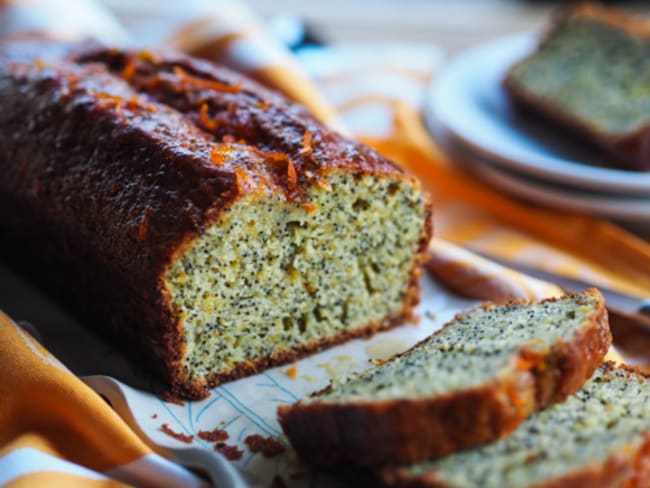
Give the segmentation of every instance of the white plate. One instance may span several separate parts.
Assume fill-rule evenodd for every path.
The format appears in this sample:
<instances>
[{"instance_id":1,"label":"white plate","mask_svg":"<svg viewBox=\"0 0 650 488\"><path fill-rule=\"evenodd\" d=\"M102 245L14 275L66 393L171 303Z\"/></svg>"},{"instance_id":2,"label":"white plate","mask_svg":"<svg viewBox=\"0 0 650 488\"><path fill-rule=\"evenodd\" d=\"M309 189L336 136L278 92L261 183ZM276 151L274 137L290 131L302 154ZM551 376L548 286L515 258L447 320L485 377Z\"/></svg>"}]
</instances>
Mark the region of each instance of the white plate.
<instances>
[{"instance_id":1,"label":"white plate","mask_svg":"<svg viewBox=\"0 0 650 488\"><path fill-rule=\"evenodd\" d=\"M650 223L650 200L642 197L612 197L550 185L538 180L524 177L520 174L478 159L466 153L462 158L468 169L493 186L523 199L563 210L589 213L616 220L638 223Z\"/></svg>"},{"instance_id":2,"label":"white plate","mask_svg":"<svg viewBox=\"0 0 650 488\"><path fill-rule=\"evenodd\" d=\"M601 192L633 193L650 197L650 173L642 173L606 168L592 165L602 164L604 156L601 152L576 142L574 137L557 130L541 127L516 115L510 108L501 84L504 74L509 67L534 49L536 38L529 33L497 40L467 51L450 62L432 87L427 104L426 116L430 126L439 126L453 136L458 142L497 165L532 176Z\"/></svg>"}]
</instances>

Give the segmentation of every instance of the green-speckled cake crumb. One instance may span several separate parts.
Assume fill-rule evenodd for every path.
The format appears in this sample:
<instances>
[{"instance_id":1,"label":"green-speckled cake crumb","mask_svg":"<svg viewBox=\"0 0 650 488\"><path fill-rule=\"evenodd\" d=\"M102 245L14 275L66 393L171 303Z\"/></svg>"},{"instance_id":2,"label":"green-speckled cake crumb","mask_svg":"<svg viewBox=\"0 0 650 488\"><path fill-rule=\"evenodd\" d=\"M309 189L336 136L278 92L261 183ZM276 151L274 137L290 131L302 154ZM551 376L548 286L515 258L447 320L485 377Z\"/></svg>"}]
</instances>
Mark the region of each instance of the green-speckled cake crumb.
<instances>
[{"instance_id":1,"label":"green-speckled cake crumb","mask_svg":"<svg viewBox=\"0 0 650 488\"><path fill-rule=\"evenodd\" d=\"M190 377L200 378L213 371L225 372L303 345L328 338L399 314L402 309L427 212L423 193L414 190L412 180L333 173L327 178L332 190L314 185L306 195L313 209L307 211L302 204L288 201L284 195L253 194L243 198L223 214L220 225L213 225L183 253L166 274L167 286L174 309L182 317L184 346L183 367Z\"/></svg>"}]
</instances>

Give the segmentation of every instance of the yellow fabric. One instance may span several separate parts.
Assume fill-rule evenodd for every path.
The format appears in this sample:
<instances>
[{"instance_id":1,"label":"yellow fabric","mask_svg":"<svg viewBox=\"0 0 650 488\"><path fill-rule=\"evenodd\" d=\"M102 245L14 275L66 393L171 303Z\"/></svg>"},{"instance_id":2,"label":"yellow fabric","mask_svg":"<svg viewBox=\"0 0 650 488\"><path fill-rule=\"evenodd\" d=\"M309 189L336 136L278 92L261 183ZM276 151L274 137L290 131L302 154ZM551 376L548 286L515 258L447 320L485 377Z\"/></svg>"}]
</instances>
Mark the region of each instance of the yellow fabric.
<instances>
[{"instance_id":1,"label":"yellow fabric","mask_svg":"<svg viewBox=\"0 0 650 488\"><path fill-rule=\"evenodd\" d=\"M33 474L26 475L16 479L4 485L7 488L102 488L117 488L129 486L114 480L95 480L64 473L52 472L41 472Z\"/></svg>"},{"instance_id":2,"label":"yellow fabric","mask_svg":"<svg viewBox=\"0 0 650 488\"><path fill-rule=\"evenodd\" d=\"M4 314L0 313L0 363L2 367L2 380L0 384L0 457L7 452L24 447L31 447L42 452L70 460L96 471L101 472L130 462L152 452L131 430L106 402L70 372L26 332L18 327Z\"/></svg>"}]
</instances>

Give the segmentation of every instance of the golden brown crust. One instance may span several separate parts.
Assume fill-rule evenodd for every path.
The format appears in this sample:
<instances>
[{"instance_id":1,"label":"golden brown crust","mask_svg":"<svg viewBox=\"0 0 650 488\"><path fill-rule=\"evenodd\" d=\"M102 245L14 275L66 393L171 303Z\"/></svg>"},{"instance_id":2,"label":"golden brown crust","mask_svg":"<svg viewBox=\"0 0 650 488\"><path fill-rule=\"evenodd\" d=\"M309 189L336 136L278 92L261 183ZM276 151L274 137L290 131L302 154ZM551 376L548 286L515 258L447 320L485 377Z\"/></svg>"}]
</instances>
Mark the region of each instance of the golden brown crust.
<instances>
[{"instance_id":1,"label":"golden brown crust","mask_svg":"<svg viewBox=\"0 0 650 488\"><path fill-rule=\"evenodd\" d=\"M533 411L562 400L579 389L601 363L611 343L606 311L602 297L591 321L570 342L557 344L547 354L536 354L529 350L521 350L513 359L509 372L480 387L424 399L400 399L372 402L329 403L315 402L283 405L278 408L279 422L301 459L310 464L330 464L345 461L370 465L407 464L437 457L499 438L512 430ZM600 296L595 289L588 292ZM514 303L528 303L524 299Z\"/></svg>"},{"instance_id":2,"label":"golden brown crust","mask_svg":"<svg viewBox=\"0 0 650 488\"><path fill-rule=\"evenodd\" d=\"M391 175L404 174L397 166L361 144L343 137L335 132L324 129L302 106L287 102L284 98L239 74L203 61L176 54L157 55L147 52L97 48L76 54L75 58L87 64L100 63L108 68L113 75L122 79L143 96L178 111L217 141L228 140L237 141L249 147L268 164L255 167L256 171L283 190L291 198L299 201L305 189L318 182L319 177L337 168L353 170L362 174L367 173ZM291 185L287 179L286 165L289 160L295 169L296 181ZM223 164L227 169L238 161L227 160ZM240 168L246 170L248 165Z\"/></svg>"},{"instance_id":3,"label":"golden brown crust","mask_svg":"<svg viewBox=\"0 0 650 488\"><path fill-rule=\"evenodd\" d=\"M517 82L512 73L523 63L527 61L528 57L514 64L508 71L503 81L503 87L510 98L519 109L532 115L538 114L556 124L567 129L618 158L622 166L632 170L645 171L650 169L650 122L628 134L611 134L603 131L593 124L580 118L550 101L527 90ZM540 43L540 47L565 23L576 18L583 18L596 20L626 31L632 35L642 37L646 39L650 38L650 29L647 24L641 20L613 9L605 8L589 3L558 9L545 36Z\"/></svg>"},{"instance_id":4,"label":"golden brown crust","mask_svg":"<svg viewBox=\"0 0 650 488\"><path fill-rule=\"evenodd\" d=\"M33 265L30 276L40 282L75 314L136 358L161 374L176 393L195 398L207 395L207 388L301 356L339 342L398 324L409 316L418 298L418 271L432 229L427 221L401 311L384 321L266 358L241 368L202 380L188 378L182 368L181 320L171 305L164 281L165 272L181 250L199 236L239 199L255 191L279 194L309 210L305 192L331 171L341 170L360 175L397 178L415 180L374 151L324 128L303 108L231 71L181 55L72 46L34 40L0 44L0 167L0 243L4 254L23 266ZM217 145L233 157L221 158ZM23 261L15 259L16 254L27 256Z\"/></svg>"}]
</instances>

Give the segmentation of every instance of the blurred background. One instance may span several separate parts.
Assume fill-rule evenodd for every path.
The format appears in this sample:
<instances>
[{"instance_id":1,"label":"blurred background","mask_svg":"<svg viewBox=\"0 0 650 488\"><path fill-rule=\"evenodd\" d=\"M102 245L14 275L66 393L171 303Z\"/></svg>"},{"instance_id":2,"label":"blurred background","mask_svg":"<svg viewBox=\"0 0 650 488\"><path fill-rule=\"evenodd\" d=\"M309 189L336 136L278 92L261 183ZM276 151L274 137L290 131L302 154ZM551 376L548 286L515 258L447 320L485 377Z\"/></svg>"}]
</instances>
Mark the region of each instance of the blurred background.
<instances>
[{"instance_id":1,"label":"blurred background","mask_svg":"<svg viewBox=\"0 0 650 488\"><path fill-rule=\"evenodd\" d=\"M471 0L315 0L249 0L248 4L273 24L286 21L290 17L301 19L321 40L331 43L354 41L408 41L440 43L451 55L478 42L508 34L541 28L549 13L556 7L572 3L563 1ZM615 6L634 13L650 14L650 1L610 1L601 3Z\"/></svg>"},{"instance_id":2,"label":"blurred background","mask_svg":"<svg viewBox=\"0 0 650 488\"><path fill-rule=\"evenodd\" d=\"M368 41L388 41L433 42L439 44L452 55L479 42L505 35L540 28L553 8L577 2L497 0L295 0L249 0L245 3L266 21L273 31L286 41L295 42L301 32L298 22L304 26L310 35L308 40L329 43ZM103 2L118 12L138 10L140 15L131 15L120 18L121 23L132 31L130 23L142 23L142 5L158 5L164 8L172 4L180 4L174 0L162 0L157 2L118 0L108 0ZM640 15L650 15L650 6L648 1L605 1L600 3L617 7Z\"/></svg>"}]
</instances>

